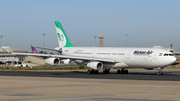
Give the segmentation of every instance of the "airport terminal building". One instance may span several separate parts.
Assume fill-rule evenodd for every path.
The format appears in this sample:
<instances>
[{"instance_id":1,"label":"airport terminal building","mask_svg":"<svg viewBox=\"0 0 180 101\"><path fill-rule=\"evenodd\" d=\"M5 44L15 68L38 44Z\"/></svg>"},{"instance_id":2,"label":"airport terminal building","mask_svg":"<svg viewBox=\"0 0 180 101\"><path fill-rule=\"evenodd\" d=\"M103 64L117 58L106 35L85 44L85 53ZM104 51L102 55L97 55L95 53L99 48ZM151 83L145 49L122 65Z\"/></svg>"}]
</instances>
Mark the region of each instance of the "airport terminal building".
<instances>
[{"instance_id":1,"label":"airport terminal building","mask_svg":"<svg viewBox=\"0 0 180 101\"><path fill-rule=\"evenodd\" d=\"M27 61L27 56L19 55L12 54L8 53L9 52L17 52L24 53L28 53L28 51L18 49L12 48L8 46L2 46L0 49L0 61L5 63L8 62L8 63L15 62L23 62ZM7 53L4 49L6 49L8 52Z\"/></svg>"},{"instance_id":2,"label":"airport terminal building","mask_svg":"<svg viewBox=\"0 0 180 101\"><path fill-rule=\"evenodd\" d=\"M2 64L7 63L11 64L14 63L12 64L21 63L31 63L40 65L45 64L44 61L45 60L39 57L32 56L20 55L8 53L8 52L12 52L25 53L29 53L28 51L14 48L12 48L8 46L2 46L0 49L0 62L1 64L4 63Z\"/></svg>"}]
</instances>

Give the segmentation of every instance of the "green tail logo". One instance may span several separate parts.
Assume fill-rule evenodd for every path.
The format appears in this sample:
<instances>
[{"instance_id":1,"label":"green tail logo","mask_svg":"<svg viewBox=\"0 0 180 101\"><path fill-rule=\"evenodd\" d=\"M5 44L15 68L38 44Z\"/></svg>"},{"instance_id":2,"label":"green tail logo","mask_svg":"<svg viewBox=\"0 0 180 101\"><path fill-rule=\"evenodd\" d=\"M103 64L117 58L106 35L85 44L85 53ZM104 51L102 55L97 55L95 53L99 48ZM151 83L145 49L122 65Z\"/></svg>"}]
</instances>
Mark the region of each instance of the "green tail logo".
<instances>
[{"instance_id":1,"label":"green tail logo","mask_svg":"<svg viewBox=\"0 0 180 101\"><path fill-rule=\"evenodd\" d=\"M58 41L60 47L74 47L74 45L72 45L67 36L62 26L59 21L55 21L55 26L57 35Z\"/></svg>"},{"instance_id":2,"label":"green tail logo","mask_svg":"<svg viewBox=\"0 0 180 101\"><path fill-rule=\"evenodd\" d=\"M172 48L172 43L170 46L171 50Z\"/></svg>"},{"instance_id":3,"label":"green tail logo","mask_svg":"<svg viewBox=\"0 0 180 101\"><path fill-rule=\"evenodd\" d=\"M59 39L59 41L64 41L64 38L63 33L61 36L58 32L57 34Z\"/></svg>"}]
</instances>

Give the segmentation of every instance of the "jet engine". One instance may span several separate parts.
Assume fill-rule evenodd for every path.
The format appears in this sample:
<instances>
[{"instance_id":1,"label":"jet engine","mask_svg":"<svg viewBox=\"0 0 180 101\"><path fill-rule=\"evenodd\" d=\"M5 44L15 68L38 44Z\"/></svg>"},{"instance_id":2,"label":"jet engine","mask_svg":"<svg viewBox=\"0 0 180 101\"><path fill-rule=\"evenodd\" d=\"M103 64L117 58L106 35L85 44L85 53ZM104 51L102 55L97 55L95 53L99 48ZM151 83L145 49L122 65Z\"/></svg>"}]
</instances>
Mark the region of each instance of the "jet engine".
<instances>
[{"instance_id":1,"label":"jet engine","mask_svg":"<svg viewBox=\"0 0 180 101\"><path fill-rule=\"evenodd\" d=\"M88 64L87 62L87 67L95 70L99 70L103 68L103 64L100 62L89 62Z\"/></svg>"},{"instance_id":2,"label":"jet engine","mask_svg":"<svg viewBox=\"0 0 180 101\"><path fill-rule=\"evenodd\" d=\"M51 65L58 65L60 61L58 58L47 58L46 60L45 58L45 63Z\"/></svg>"},{"instance_id":3,"label":"jet engine","mask_svg":"<svg viewBox=\"0 0 180 101\"><path fill-rule=\"evenodd\" d=\"M61 62L63 62L64 64L68 64L72 61L69 59L62 59Z\"/></svg>"}]
</instances>

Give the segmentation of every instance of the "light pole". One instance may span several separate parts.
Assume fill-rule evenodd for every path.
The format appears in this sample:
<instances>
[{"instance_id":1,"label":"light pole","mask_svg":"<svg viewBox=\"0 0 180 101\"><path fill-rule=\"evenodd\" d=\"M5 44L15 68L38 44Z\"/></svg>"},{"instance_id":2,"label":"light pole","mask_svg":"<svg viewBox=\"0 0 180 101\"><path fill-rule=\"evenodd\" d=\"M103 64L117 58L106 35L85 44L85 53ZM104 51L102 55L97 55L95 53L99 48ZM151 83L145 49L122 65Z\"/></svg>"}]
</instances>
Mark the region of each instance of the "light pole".
<instances>
[{"instance_id":1,"label":"light pole","mask_svg":"<svg viewBox=\"0 0 180 101\"><path fill-rule=\"evenodd\" d=\"M1 41L1 48L3 46L2 41L3 35L0 35Z\"/></svg>"},{"instance_id":2,"label":"light pole","mask_svg":"<svg viewBox=\"0 0 180 101\"><path fill-rule=\"evenodd\" d=\"M128 34L125 34L126 38L126 47L128 47L127 42L127 38Z\"/></svg>"},{"instance_id":3,"label":"light pole","mask_svg":"<svg viewBox=\"0 0 180 101\"><path fill-rule=\"evenodd\" d=\"M44 37L46 34L47 33L42 33L43 37L43 47L45 47L44 42Z\"/></svg>"},{"instance_id":4,"label":"light pole","mask_svg":"<svg viewBox=\"0 0 180 101\"><path fill-rule=\"evenodd\" d=\"M96 46L96 40L97 36L94 36L95 40L95 48Z\"/></svg>"}]
</instances>

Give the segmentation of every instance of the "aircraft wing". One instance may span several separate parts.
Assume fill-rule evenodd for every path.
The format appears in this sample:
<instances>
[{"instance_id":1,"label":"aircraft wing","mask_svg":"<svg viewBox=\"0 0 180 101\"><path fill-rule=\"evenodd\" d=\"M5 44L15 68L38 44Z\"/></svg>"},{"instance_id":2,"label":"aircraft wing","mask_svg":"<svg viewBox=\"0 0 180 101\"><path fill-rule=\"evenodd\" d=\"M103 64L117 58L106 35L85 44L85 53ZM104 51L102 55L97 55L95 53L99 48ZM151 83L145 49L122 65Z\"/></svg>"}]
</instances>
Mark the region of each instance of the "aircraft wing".
<instances>
[{"instance_id":1,"label":"aircraft wing","mask_svg":"<svg viewBox=\"0 0 180 101\"><path fill-rule=\"evenodd\" d=\"M103 58L89 57L77 56L63 55L59 55L47 54L43 54L29 53L20 53L12 52L11 54L21 55L34 56L50 57L62 58L69 59L74 59L83 60L98 61L105 62L116 63L117 61L109 59Z\"/></svg>"},{"instance_id":2,"label":"aircraft wing","mask_svg":"<svg viewBox=\"0 0 180 101\"><path fill-rule=\"evenodd\" d=\"M36 48L48 50L61 52L63 50L61 49L59 50L47 48L39 47L34 47Z\"/></svg>"}]
</instances>

